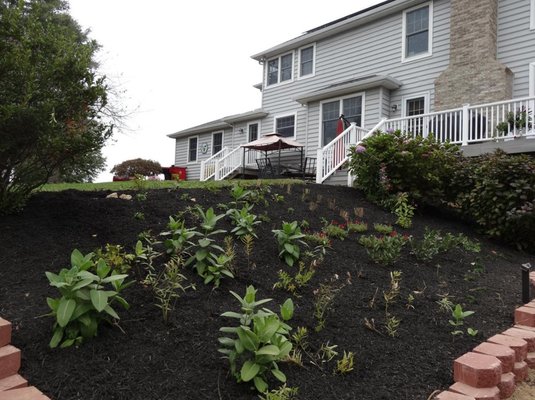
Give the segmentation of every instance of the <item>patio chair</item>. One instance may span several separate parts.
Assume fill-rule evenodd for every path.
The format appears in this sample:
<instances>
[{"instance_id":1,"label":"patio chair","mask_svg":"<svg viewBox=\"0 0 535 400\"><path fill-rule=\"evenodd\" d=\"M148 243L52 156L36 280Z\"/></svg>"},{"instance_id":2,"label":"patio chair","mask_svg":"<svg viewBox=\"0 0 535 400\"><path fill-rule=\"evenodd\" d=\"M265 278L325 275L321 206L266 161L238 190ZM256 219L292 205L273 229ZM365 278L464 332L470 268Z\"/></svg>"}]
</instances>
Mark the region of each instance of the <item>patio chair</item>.
<instances>
[{"instance_id":1,"label":"patio chair","mask_svg":"<svg viewBox=\"0 0 535 400\"><path fill-rule=\"evenodd\" d=\"M303 179L311 180L316 178L316 169L317 159L313 157L306 157L305 160L303 170Z\"/></svg>"},{"instance_id":2,"label":"patio chair","mask_svg":"<svg viewBox=\"0 0 535 400\"><path fill-rule=\"evenodd\" d=\"M258 168L258 177L261 178L274 178L276 175L275 170L273 167L269 158L259 158L261 159L256 159L256 161Z\"/></svg>"}]
</instances>

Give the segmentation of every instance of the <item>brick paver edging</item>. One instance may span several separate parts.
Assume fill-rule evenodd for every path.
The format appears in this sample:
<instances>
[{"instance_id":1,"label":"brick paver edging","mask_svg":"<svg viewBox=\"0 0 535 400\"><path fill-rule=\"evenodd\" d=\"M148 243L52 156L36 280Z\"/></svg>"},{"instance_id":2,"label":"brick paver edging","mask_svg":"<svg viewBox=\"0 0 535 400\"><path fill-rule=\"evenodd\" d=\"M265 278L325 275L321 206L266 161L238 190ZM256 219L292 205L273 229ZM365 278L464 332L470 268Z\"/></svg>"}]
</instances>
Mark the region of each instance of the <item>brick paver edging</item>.
<instances>
[{"instance_id":1,"label":"brick paver edging","mask_svg":"<svg viewBox=\"0 0 535 400\"><path fill-rule=\"evenodd\" d=\"M469 352L456 359L453 366L455 383L447 390L436 395L433 400L500 400L510 398L516 389L516 384L526 380L529 368L535 369L535 300L516 309L514 315L515 325L500 334L495 335ZM11 338L12 326L10 322L0 317L0 400L51 400L33 386L28 386L28 382L18 374L21 362L21 351L10 344ZM531 276L532 283L535 287L535 272Z\"/></svg>"}]
</instances>

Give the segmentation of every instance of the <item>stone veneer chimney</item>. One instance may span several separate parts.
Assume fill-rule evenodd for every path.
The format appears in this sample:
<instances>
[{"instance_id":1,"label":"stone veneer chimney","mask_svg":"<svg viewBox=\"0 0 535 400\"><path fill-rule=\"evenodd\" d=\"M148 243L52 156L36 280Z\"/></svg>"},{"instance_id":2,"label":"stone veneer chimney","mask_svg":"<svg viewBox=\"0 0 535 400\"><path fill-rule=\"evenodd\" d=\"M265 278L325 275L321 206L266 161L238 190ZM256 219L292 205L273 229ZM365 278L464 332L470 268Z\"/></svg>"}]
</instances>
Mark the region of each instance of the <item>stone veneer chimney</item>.
<instances>
[{"instance_id":1,"label":"stone veneer chimney","mask_svg":"<svg viewBox=\"0 0 535 400\"><path fill-rule=\"evenodd\" d=\"M498 0L451 0L450 35L450 63L448 67L435 81L435 111L459 107L466 103L476 104L512 99L513 74L509 68L497 61L497 26Z\"/></svg>"}]
</instances>

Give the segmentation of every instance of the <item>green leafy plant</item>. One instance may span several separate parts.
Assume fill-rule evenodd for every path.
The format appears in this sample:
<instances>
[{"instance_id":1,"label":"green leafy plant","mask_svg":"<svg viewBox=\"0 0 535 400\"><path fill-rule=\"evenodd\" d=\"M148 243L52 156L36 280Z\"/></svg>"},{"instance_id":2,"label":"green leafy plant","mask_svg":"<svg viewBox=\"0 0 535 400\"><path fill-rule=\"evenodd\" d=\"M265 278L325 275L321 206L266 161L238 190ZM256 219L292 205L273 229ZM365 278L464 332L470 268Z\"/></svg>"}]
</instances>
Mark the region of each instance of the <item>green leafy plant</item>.
<instances>
[{"instance_id":1,"label":"green leafy plant","mask_svg":"<svg viewBox=\"0 0 535 400\"><path fill-rule=\"evenodd\" d=\"M239 320L239 327L224 327L219 330L232 336L219 338L219 342L223 347L218 350L229 360L231 371L239 383L253 381L254 385L258 392L265 393L268 389L267 376L268 372L281 382L286 383L286 376L279 368L277 363L288 356L292 348L292 344L289 338L290 327L286 323L293 315L294 307L291 299L287 299L280 308L280 316L266 308L256 309L261 305L272 299L256 300L256 289L249 285L243 298L234 292L229 292L239 301L241 308L241 313L231 312L224 312L222 316Z\"/></svg>"},{"instance_id":2,"label":"green leafy plant","mask_svg":"<svg viewBox=\"0 0 535 400\"><path fill-rule=\"evenodd\" d=\"M95 255L97 259L102 258L111 269L117 273L123 274L129 272L131 268L132 263L135 258L135 254L130 254L125 252L123 247L119 245L106 244L103 250L102 248L96 250Z\"/></svg>"},{"instance_id":3,"label":"green leafy plant","mask_svg":"<svg viewBox=\"0 0 535 400\"><path fill-rule=\"evenodd\" d=\"M174 310L176 302L180 295L190 288L196 289L194 285L190 285L184 286L183 283L186 279L184 275L180 273L180 268L182 264L182 260L178 256L173 256L169 261L165 263L163 270L153 279L149 280L156 299L156 306L161 309L164 322L167 323L169 318L169 314Z\"/></svg>"},{"instance_id":4,"label":"green leafy plant","mask_svg":"<svg viewBox=\"0 0 535 400\"><path fill-rule=\"evenodd\" d=\"M324 225L323 229L322 230L329 238L333 238L341 240L343 240L347 237L348 233L347 231L347 227L345 223L341 224L336 221L332 221L329 223Z\"/></svg>"},{"instance_id":5,"label":"green leafy plant","mask_svg":"<svg viewBox=\"0 0 535 400\"><path fill-rule=\"evenodd\" d=\"M447 252L456 247L461 245L466 251L478 252L480 251L480 247L479 243L472 241L462 234L454 235L450 233L442 234L441 231L428 229L426 226L423 238L419 241L411 237L410 239L411 253L415 255L417 259L424 261L429 261L439 254Z\"/></svg>"},{"instance_id":6,"label":"green leafy plant","mask_svg":"<svg viewBox=\"0 0 535 400\"><path fill-rule=\"evenodd\" d=\"M360 221L358 221L351 222L351 221L347 223L347 229L349 233L362 233L368 231L368 224Z\"/></svg>"},{"instance_id":7,"label":"green leafy plant","mask_svg":"<svg viewBox=\"0 0 535 400\"><path fill-rule=\"evenodd\" d=\"M168 230L161 233L161 235L168 238L164 240L164 245L166 248L166 252L170 254L179 255L194 244L191 240L200 233L194 231L194 229L186 228L184 220L176 219L170 216L167 226Z\"/></svg>"},{"instance_id":8,"label":"green leafy plant","mask_svg":"<svg viewBox=\"0 0 535 400\"><path fill-rule=\"evenodd\" d=\"M376 223L374 225L374 230L379 233L385 235L387 235L393 232L393 228L391 225Z\"/></svg>"},{"instance_id":9,"label":"green leafy plant","mask_svg":"<svg viewBox=\"0 0 535 400\"><path fill-rule=\"evenodd\" d=\"M285 290L293 294L298 290L307 285L314 275L315 274L315 270L312 263L307 268L304 262L300 261L299 264L299 269L294 276L282 270L281 269L278 273L279 280L275 283L274 288L280 288Z\"/></svg>"},{"instance_id":10,"label":"green leafy plant","mask_svg":"<svg viewBox=\"0 0 535 400\"><path fill-rule=\"evenodd\" d=\"M385 312L388 313L388 307L394 303L398 297L400 293L400 288L402 272L400 271L390 271L390 280L389 289L383 292L383 296L385 303Z\"/></svg>"},{"instance_id":11,"label":"green leafy plant","mask_svg":"<svg viewBox=\"0 0 535 400\"><path fill-rule=\"evenodd\" d=\"M443 295L440 300L439 300L435 302L439 305L439 309L444 312L451 313L453 310L454 304L449 298L447 295Z\"/></svg>"},{"instance_id":12,"label":"green leafy plant","mask_svg":"<svg viewBox=\"0 0 535 400\"><path fill-rule=\"evenodd\" d=\"M235 277L229 269L229 264L232 260L224 254L224 249L215 243L213 236L227 232L221 229L216 229L217 222L225 216L225 214L216 215L212 207L205 212L199 207L197 207L197 212L201 219L201 232L193 232L195 236L200 237L193 246L195 253L186 261L186 266L193 264L197 272L204 280L205 285L212 282L217 288L219 286L221 277L226 276L232 278Z\"/></svg>"},{"instance_id":13,"label":"green leafy plant","mask_svg":"<svg viewBox=\"0 0 535 400\"><path fill-rule=\"evenodd\" d=\"M145 219L145 214L143 212L137 211L139 212L135 212L133 216L134 219L139 220L141 221Z\"/></svg>"},{"instance_id":14,"label":"green leafy plant","mask_svg":"<svg viewBox=\"0 0 535 400\"><path fill-rule=\"evenodd\" d=\"M96 261L94 253L84 255L76 249L71 254L71 269L64 268L57 274L46 272L50 285L57 288L62 296L58 298L47 298L47 303L51 310L50 316L55 318L52 338L49 345L54 348L61 344L61 347L68 347L74 344L80 344L83 340L96 336L100 323L104 321L111 323L120 318L112 305L118 303L125 308L129 307L128 302L118 294L130 284L124 282L128 275L115 273L112 269L102 258Z\"/></svg>"},{"instance_id":15,"label":"green leafy plant","mask_svg":"<svg viewBox=\"0 0 535 400\"><path fill-rule=\"evenodd\" d=\"M240 238L243 244L245 253L247 258L247 264L250 269L251 266L251 261L250 263L252 253L254 248L254 239L252 235L248 234L246 234Z\"/></svg>"},{"instance_id":16,"label":"green leafy plant","mask_svg":"<svg viewBox=\"0 0 535 400\"><path fill-rule=\"evenodd\" d=\"M397 232L393 231L387 236L377 237L373 235L363 236L359 237L359 243L365 247L369 256L374 262L386 265L393 264L400 256L402 248L408 240L408 238L397 234Z\"/></svg>"},{"instance_id":17,"label":"green leafy plant","mask_svg":"<svg viewBox=\"0 0 535 400\"><path fill-rule=\"evenodd\" d=\"M278 203L284 202L284 196L279 194L275 194L277 193L273 194L273 196L272 196L274 201Z\"/></svg>"},{"instance_id":18,"label":"green leafy plant","mask_svg":"<svg viewBox=\"0 0 535 400\"><path fill-rule=\"evenodd\" d=\"M315 329L316 332L320 332L325 326L327 313L331 308L334 301L337 295L346 285L350 283L349 279L345 282L340 282L338 276L336 275L329 282L320 284L319 288L314 291L314 310L313 314L317 322Z\"/></svg>"},{"instance_id":19,"label":"green leafy plant","mask_svg":"<svg viewBox=\"0 0 535 400\"><path fill-rule=\"evenodd\" d=\"M301 231L296 220L290 223L283 222L282 229L277 230L273 230L278 243L279 251L279 257L285 261L288 266L293 266L295 262L299 260L301 252L300 249L299 244L306 245L301 239L305 236Z\"/></svg>"},{"instance_id":20,"label":"green leafy plant","mask_svg":"<svg viewBox=\"0 0 535 400\"><path fill-rule=\"evenodd\" d=\"M457 304L451 313L452 319L449 320L449 324L453 327L452 335L458 335L464 332L458 328L464 325L464 320L468 317L474 314L474 311L463 311L461 304Z\"/></svg>"},{"instance_id":21,"label":"green leafy plant","mask_svg":"<svg viewBox=\"0 0 535 400\"><path fill-rule=\"evenodd\" d=\"M396 224L403 228L409 229L412 225L412 219L414 215L414 211L415 207L410 204L408 194L406 193L398 193L394 204L393 211L397 218Z\"/></svg>"},{"instance_id":22,"label":"green leafy plant","mask_svg":"<svg viewBox=\"0 0 535 400\"><path fill-rule=\"evenodd\" d=\"M256 218L258 217L250 212L254 206L245 204L240 211L233 209L229 210L229 214L232 222L235 227L231 232L239 238L240 238L246 235L250 235L256 238L258 238L254 231L255 226L262 222Z\"/></svg>"},{"instance_id":23,"label":"green leafy plant","mask_svg":"<svg viewBox=\"0 0 535 400\"><path fill-rule=\"evenodd\" d=\"M230 190L230 194L233 199L232 205L234 208L238 208L240 204L244 204L254 199L256 194L240 185L233 185Z\"/></svg>"},{"instance_id":24,"label":"green leafy plant","mask_svg":"<svg viewBox=\"0 0 535 400\"><path fill-rule=\"evenodd\" d=\"M266 391L264 394L259 396L259 400L292 400L296 399L299 392L299 390L296 386L295 388L287 387L285 384L278 388L279 389L274 389L270 391Z\"/></svg>"},{"instance_id":25,"label":"green leafy plant","mask_svg":"<svg viewBox=\"0 0 535 400\"><path fill-rule=\"evenodd\" d=\"M344 351L343 353L343 357L339 360L337 360L337 363L334 371L336 375L337 374L346 374L352 371L354 367L354 356L353 352L348 352Z\"/></svg>"},{"instance_id":26,"label":"green leafy plant","mask_svg":"<svg viewBox=\"0 0 535 400\"><path fill-rule=\"evenodd\" d=\"M385 326L387 333L390 337L394 337L397 335L397 331L401 321L397 318L395 316L389 315L387 317Z\"/></svg>"}]
</instances>

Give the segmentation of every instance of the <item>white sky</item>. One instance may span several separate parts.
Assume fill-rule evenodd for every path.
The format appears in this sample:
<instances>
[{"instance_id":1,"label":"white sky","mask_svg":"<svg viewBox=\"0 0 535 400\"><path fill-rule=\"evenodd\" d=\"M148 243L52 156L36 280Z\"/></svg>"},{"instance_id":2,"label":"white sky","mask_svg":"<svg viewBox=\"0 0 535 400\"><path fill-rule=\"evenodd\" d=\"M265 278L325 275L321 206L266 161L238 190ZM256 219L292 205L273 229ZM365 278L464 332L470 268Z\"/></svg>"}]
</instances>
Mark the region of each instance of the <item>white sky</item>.
<instances>
[{"instance_id":1,"label":"white sky","mask_svg":"<svg viewBox=\"0 0 535 400\"><path fill-rule=\"evenodd\" d=\"M98 56L101 72L108 76L115 87L126 92L120 98L122 105L133 112L126 122L130 129L116 132L113 141L104 150L108 168L96 181L110 181L112 176L109 171L115 164L137 157L156 160L166 167L174 163L174 141L165 135L225 116L240 113L261 107L261 92L252 85L262 82L262 67L249 56L296 37L310 29L378 3L383 0L331 0L325 3L308 0L272 0L266 3L255 0L151 0L68 0L73 18L79 22L83 29L91 29L90 37L97 40L103 47Z\"/></svg>"}]
</instances>

